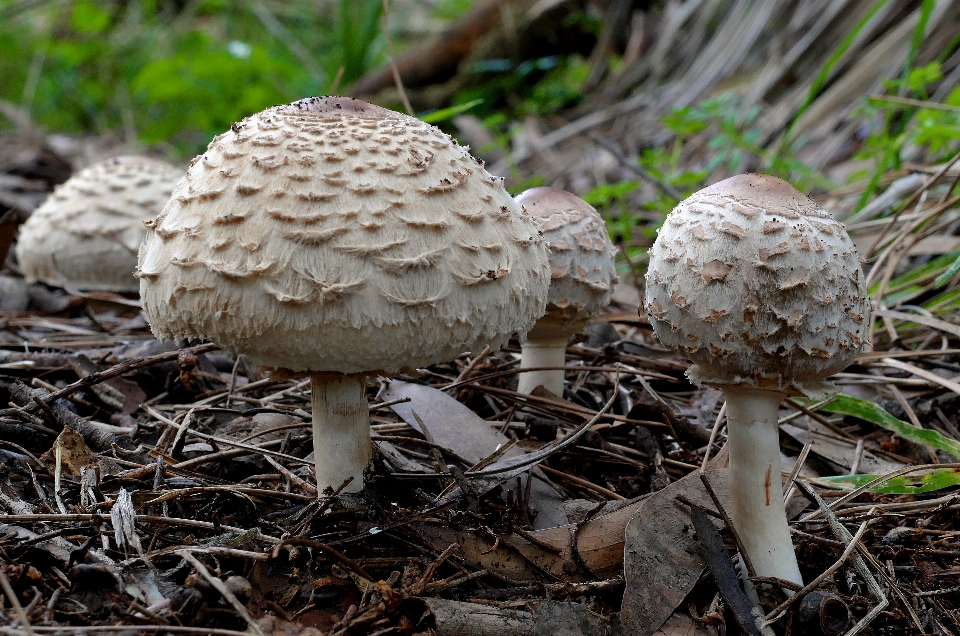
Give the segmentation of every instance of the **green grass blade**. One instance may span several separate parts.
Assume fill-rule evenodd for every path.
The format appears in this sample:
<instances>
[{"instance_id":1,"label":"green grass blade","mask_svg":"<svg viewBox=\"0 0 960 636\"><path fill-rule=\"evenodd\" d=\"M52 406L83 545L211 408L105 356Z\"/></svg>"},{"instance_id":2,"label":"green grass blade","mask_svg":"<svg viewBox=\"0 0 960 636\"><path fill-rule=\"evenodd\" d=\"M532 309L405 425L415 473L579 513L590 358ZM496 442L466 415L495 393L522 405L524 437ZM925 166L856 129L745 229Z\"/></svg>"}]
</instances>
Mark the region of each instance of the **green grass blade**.
<instances>
[{"instance_id":1,"label":"green grass blade","mask_svg":"<svg viewBox=\"0 0 960 636\"><path fill-rule=\"evenodd\" d=\"M912 35L911 44L905 62L901 80L901 85L900 94L906 94L906 83L914 66L915 61L920 48L923 42L928 22L936 3L936 0L924 0L920 10L920 17ZM905 129L907 123L902 121L901 130Z\"/></svg>"},{"instance_id":2,"label":"green grass blade","mask_svg":"<svg viewBox=\"0 0 960 636\"><path fill-rule=\"evenodd\" d=\"M946 437L934 430L918 428L893 416L877 404L842 394L839 394L831 401L820 407L821 411L850 416L867 421L899 435L909 441L941 450L955 457L960 458L960 443Z\"/></svg>"},{"instance_id":3,"label":"green grass blade","mask_svg":"<svg viewBox=\"0 0 960 636\"><path fill-rule=\"evenodd\" d=\"M960 271L960 257L959 255L946 271L934 280L936 287L940 287L944 285L955 275Z\"/></svg>"},{"instance_id":4,"label":"green grass blade","mask_svg":"<svg viewBox=\"0 0 960 636\"><path fill-rule=\"evenodd\" d=\"M927 282L937 273L946 268L951 268L960 257L960 248L947 254L936 257L925 264L910 271L890 281L885 288L888 294L906 287ZM879 289L880 283L875 283L870 290L870 295L875 294Z\"/></svg>"},{"instance_id":5,"label":"green grass blade","mask_svg":"<svg viewBox=\"0 0 960 636\"><path fill-rule=\"evenodd\" d=\"M379 0L364 0L361 7L359 23L360 25L359 34L359 43L363 47L364 51L369 48L378 35L381 27L381 20L383 13L383 3Z\"/></svg>"},{"instance_id":6,"label":"green grass blade","mask_svg":"<svg viewBox=\"0 0 960 636\"><path fill-rule=\"evenodd\" d=\"M925 473L895 477L869 490L869 492L879 494L920 494L944 489L960 484L960 469L953 468L949 469L934 469ZM874 474L850 475L833 476L810 479L815 483L825 487L852 490L863 486L883 476Z\"/></svg>"},{"instance_id":7,"label":"green grass blade","mask_svg":"<svg viewBox=\"0 0 960 636\"><path fill-rule=\"evenodd\" d=\"M917 108L912 107L903 109L899 116L894 116L900 109L890 108L886 109L883 129L889 138L899 140L889 148L882 161L875 166L870 182L858 201L856 211L861 210L870 200L877 188L880 179L885 172L890 169L899 169L901 160L900 153L902 146L906 140L903 135L909 124L916 114ZM911 38L911 44L906 57L897 95L904 96L907 92L907 80L913 68L919 48L922 44L929 19L935 5L935 0L924 0L917 23Z\"/></svg>"},{"instance_id":8,"label":"green grass blade","mask_svg":"<svg viewBox=\"0 0 960 636\"><path fill-rule=\"evenodd\" d=\"M433 124L450 119L461 113L471 109L474 107L483 103L484 99L476 99L465 103L447 108L433 111L419 118L424 122Z\"/></svg>"},{"instance_id":9,"label":"green grass blade","mask_svg":"<svg viewBox=\"0 0 960 636\"><path fill-rule=\"evenodd\" d=\"M955 288L945 291L922 303L923 308L935 313L955 312L960 305L960 289Z\"/></svg>"},{"instance_id":10,"label":"green grass blade","mask_svg":"<svg viewBox=\"0 0 960 636\"><path fill-rule=\"evenodd\" d=\"M776 154L779 160L790 145L793 129L796 123L813 102L828 79L832 71L845 53L852 45L859 34L866 26L874 16L889 0L879 0L844 39L830 57L813 82L804 101L792 118L788 125Z\"/></svg>"}]
</instances>

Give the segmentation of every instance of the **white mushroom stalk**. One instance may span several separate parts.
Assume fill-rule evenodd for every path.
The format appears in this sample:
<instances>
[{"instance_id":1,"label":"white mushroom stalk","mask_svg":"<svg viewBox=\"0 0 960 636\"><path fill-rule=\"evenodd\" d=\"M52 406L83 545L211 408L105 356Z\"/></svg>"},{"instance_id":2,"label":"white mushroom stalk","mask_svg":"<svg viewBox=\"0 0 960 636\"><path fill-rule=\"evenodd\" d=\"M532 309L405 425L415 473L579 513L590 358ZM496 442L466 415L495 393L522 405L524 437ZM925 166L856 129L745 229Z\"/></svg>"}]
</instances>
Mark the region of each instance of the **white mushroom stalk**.
<instances>
[{"instance_id":1,"label":"white mushroom stalk","mask_svg":"<svg viewBox=\"0 0 960 636\"><path fill-rule=\"evenodd\" d=\"M773 576L802 585L802 579L793 547L785 512L782 489L778 413L780 403L787 397L784 392L747 388L724 387L723 391L727 407L727 432L729 441L731 514L738 533L756 571L762 576Z\"/></svg>"},{"instance_id":2,"label":"white mushroom stalk","mask_svg":"<svg viewBox=\"0 0 960 636\"><path fill-rule=\"evenodd\" d=\"M371 462L371 448L369 428L369 409L365 394L365 377L361 375L348 375L323 373L311 375L311 396L313 423L314 457L317 483L338 490L348 478L353 480L342 489L347 492L356 491L364 482L364 472Z\"/></svg>"},{"instance_id":3,"label":"white mushroom stalk","mask_svg":"<svg viewBox=\"0 0 960 636\"><path fill-rule=\"evenodd\" d=\"M139 281L133 276L137 265L137 250L148 230L143 224L159 214L184 171L162 160L140 156L122 156L105 160L81 170L56 189L20 228L16 249L18 263L27 281L91 291L135 292L139 291Z\"/></svg>"},{"instance_id":4,"label":"white mushroom stalk","mask_svg":"<svg viewBox=\"0 0 960 636\"><path fill-rule=\"evenodd\" d=\"M371 454L364 376L390 374L455 358L463 352L501 346L514 332L525 334L544 310L549 277L546 247L535 226L504 189L502 180L487 173L479 162L442 131L414 118L350 98L311 98L269 109L247 118L213 140L204 154L197 158L154 223L140 251L139 271L144 311L157 338L203 337L286 376L312 376L314 452L318 490L337 489L352 476L344 492L360 491Z\"/></svg>"},{"instance_id":5,"label":"white mushroom stalk","mask_svg":"<svg viewBox=\"0 0 960 636\"><path fill-rule=\"evenodd\" d=\"M521 356L520 365L521 369L534 369L519 374L518 381L518 393L531 394L539 385L554 395L562 397L565 380L565 371L561 368L565 365L567 344L572 334L567 335L565 329L560 337L546 337L531 339L529 335L525 342L521 343Z\"/></svg>"},{"instance_id":6,"label":"white mushroom stalk","mask_svg":"<svg viewBox=\"0 0 960 636\"><path fill-rule=\"evenodd\" d=\"M550 248L551 279L546 312L521 343L521 369L536 369L520 373L518 380L518 392L528 394L539 386L558 396L563 396L564 370L566 347L570 338L583 329L589 319L600 313L609 300L617 280L614 259L615 251L602 218L594 208L578 197L565 191L548 187L537 187L521 193L515 199L535 220ZM537 367L555 367L549 370Z\"/></svg>"},{"instance_id":7,"label":"white mushroom stalk","mask_svg":"<svg viewBox=\"0 0 960 636\"><path fill-rule=\"evenodd\" d=\"M835 389L825 379L852 363L860 349L868 326L870 306L856 249L842 225L785 181L764 175L739 175L703 189L679 204L668 217L651 251L647 276L646 309L659 340L695 362L686 373L693 382L719 387L726 397L731 471L731 516L757 575L802 583L783 507L777 420L779 403L789 394L819 398Z\"/></svg>"}]
</instances>

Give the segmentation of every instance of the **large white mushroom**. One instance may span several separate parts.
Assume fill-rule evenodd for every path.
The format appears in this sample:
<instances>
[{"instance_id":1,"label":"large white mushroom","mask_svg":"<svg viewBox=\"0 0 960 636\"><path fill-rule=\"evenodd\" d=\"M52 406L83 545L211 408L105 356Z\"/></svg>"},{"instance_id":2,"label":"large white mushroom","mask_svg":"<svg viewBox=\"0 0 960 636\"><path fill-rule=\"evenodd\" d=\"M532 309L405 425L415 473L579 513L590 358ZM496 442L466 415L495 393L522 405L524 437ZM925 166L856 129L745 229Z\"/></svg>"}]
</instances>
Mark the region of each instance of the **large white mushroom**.
<instances>
[{"instance_id":1,"label":"large white mushroom","mask_svg":"<svg viewBox=\"0 0 960 636\"><path fill-rule=\"evenodd\" d=\"M732 519L758 575L802 582L783 507L778 430L778 406L787 395L805 395L818 398L834 389L825 379L849 365L860 350L869 321L870 307L858 255L843 225L785 181L769 176L750 174L730 178L691 195L670 213L651 250L647 276L646 309L659 340L694 361L687 375L692 381L721 388L726 398L730 455Z\"/></svg>"},{"instance_id":2,"label":"large white mushroom","mask_svg":"<svg viewBox=\"0 0 960 636\"><path fill-rule=\"evenodd\" d=\"M16 249L19 266L28 282L42 282L50 285L92 291L137 292L140 284L133 274L137 266L137 250L147 231L143 224L156 216L170 197L184 171L162 160L139 156L120 156L102 161L79 172L57 188L20 228Z\"/></svg>"},{"instance_id":3,"label":"large white mushroom","mask_svg":"<svg viewBox=\"0 0 960 636\"><path fill-rule=\"evenodd\" d=\"M546 247L535 226L503 188L502 179L490 175L467 151L438 129L411 117L350 98L311 98L269 109L247 118L213 140L204 154L196 159L153 226L140 252L141 294L146 315L157 338L204 337L265 367L311 376L316 473L320 492L354 478L346 491L359 491L371 453L364 376L429 365L490 344L497 348L515 332L524 334L544 311L549 277Z\"/></svg>"},{"instance_id":4,"label":"large white mushroom","mask_svg":"<svg viewBox=\"0 0 960 636\"><path fill-rule=\"evenodd\" d=\"M565 363L566 346L570 338L582 330L590 318L600 313L609 301L616 283L615 250L602 218L593 207L572 193L549 187L538 187L527 190L516 197L516 201L534 218L550 248L551 279L545 315L539 319L522 344L521 368L548 367L562 367ZM539 385L556 395L563 396L564 373L562 369L540 370L521 372L518 381L518 392L530 393Z\"/></svg>"}]
</instances>

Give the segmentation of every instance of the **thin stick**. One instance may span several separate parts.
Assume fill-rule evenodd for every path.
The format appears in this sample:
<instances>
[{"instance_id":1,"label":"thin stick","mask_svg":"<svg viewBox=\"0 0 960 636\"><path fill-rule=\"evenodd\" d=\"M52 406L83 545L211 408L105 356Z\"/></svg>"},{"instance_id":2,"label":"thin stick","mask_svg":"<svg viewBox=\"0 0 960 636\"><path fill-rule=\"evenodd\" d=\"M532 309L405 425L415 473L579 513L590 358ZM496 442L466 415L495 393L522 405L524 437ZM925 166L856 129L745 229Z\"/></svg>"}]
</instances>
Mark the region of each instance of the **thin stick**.
<instances>
[{"instance_id":1,"label":"thin stick","mask_svg":"<svg viewBox=\"0 0 960 636\"><path fill-rule=\"evenodd\" d=\"M864 630L890 603L859 553L853 552L850 557L855 569L865 581L868 588L878 601L877 605L873 608L844 635L847 636L855 636ZM808 499L818 505L819 509L826 518L829 525L837 540L853 543L854 546L858 546L859 542L852 542L853 537L850 533L837 519L830 508L816 492L813 488L802 482L797 482L797 486ZM861 548L865 553L865 549Z\"/></svg>"},{"instance_id":2,"label":"thin stick","mask_svg":"<svg viewBox=\"0 0 960 636\"><path fill-rule=\"evenodd\" d=\"M519 367L493 372L456 382L452 382L436 388L443 390L455 388L467 384L473 384L492 379L514 375L530 371L555 370L589 372L619 373L632 376L656 399L663 403L667 403L644 382L643 377L671 382L677 382L675 377L650 371L635 369L622 364L614 366L593 366L568 364L555 366ZM483 386L477 386L473 388L487 388ZM574 348L568 349L568 355Z\"/></svg>"},{"instance_id":3,"label":"thin stick","mask_svg":"<svg viewBox=\"0 0 960 636\"><path fill-rule=\"evenodd\" d=\"M249 636L249 632L244 632L220 628L194 627L156 624L158 625L99 625L77 626L73 625L53 626L37 626L33 628L35 634L79 634L83 633L96 635L106 633L162 632L176 634L187 634L199 636ZM9 627L0 627L0 634L12 636L22 636L25 630Z\"/></svg>"},{"instance_id":4,"label":"thin stick","mask_svg":"<svg viewBox=\"0 0 960 636\"><path fill-rule=\"evenodd\" d=\"M231 378L227 393L227 396L224 404L226 408L230 408L230 403L231 397L236 387L236 382L238 375L239 367L241 360L243 354L238 354L232 369Z\"/></svg>"},{"instance_id":5,"label":"thin stick","mask_svg":"<svg viewBox=\"0 0 960 636\"><path fill-rule=\"evenodd\" d=\"M902 204L894 214L890 218L888 223L869 249L865 254L865 258L870 258L878 246L886 236L889 231L898 220L904 210L909 206L925 191L940 178L949 171L953 164L960 160L960 152L958 152L930 179L924 182L911 196L906 202ZM869 276L867 280L869 285L870 280Z\"/></svg>"},{"instance_id":6,"label":"thin stick","mask_svg":"<svg viewBox=\"0 0 960 636\"><path fill-rule=\"evenodd\" d=\"M66 514L67 510L60 496L62 473L62 439L58 436L54 443L54 456L55 460L54 479L54 495L55 501L59 510L62 514Z\"/></svg>"},{"instance_id":7,"label":"thin stick","mask_svg":"<svg viewBox=\"0 0 960 636\"><path fill-rule=\"evenodd\" d=\"M3 589L4 593L13 607L24 631L30 636L34 636L34 632L25 612L10 584L9 580L1 568L0 571L0 585Z\"/></svg>"},{"instance_id":8,"label":"thin stick","mask_svg":"<svg viewBox=\"0 0 960 636\"><path fill-rule=\"evenodd\" d=\"M716 494L706 475L702 473L699 476L703 485L713 502L717 510L722 517L726 525L730 531L737 545L750 579L757 576L757 575L749 556L732 521L722 505L719 498Z\"/></svg>"},{"instance_id":9,"label":"thin stick","mask_svg":"<svg viewBox=\"0 0 960 636\"><path fill-rule=\"evenodd\" d=\"M263 454L284 460L305 465L312 466L313 462L305 460L301 458L256 446L228 439L191 430L189 434L198 438L213 441L219 444L230 446L246 450L250 452ZM147 413L161 422L170 426L180 427L181 425L166 417L161 414L153 408L144 404L142 407Z\"/></svg>"},{"instance_id":10,"label":"thin stick","mask_svg":"<svg viewBox=\"0 0 960 636\"><path fill-rule=\"evenodd\" d=\"M341 66L338 71L335 77L328 90L328 94L335 95L337 91L342 80L343 76L345 72L345 66Z\"/></svg>"},{"instance_id":11,"label":"thin stick","mask_svg":"<svg viewBox=\"0 0 960 636\"><path fill-rule=\"evenodd\" d=\"M279 550L285 545L304 546L319 550L360 576L372 582L377 580L376 577L371 576L360 564L344 555L330 546L321 542L312 539L297 537L287 536L273 548L273 558L277 558L279 554ZM388 528L381 528L384 530L390 529Z\"/></svg>"},{"instance_id":12,"label":"thin stick","mask_svg":"<svg viewBox=\"0 0 960 636\"><path fill-rule=\"evenodd\" d=\"M856 475L859 471L864 452L864 441L861 437L858 441L855 448L854 457L849 473L849 475Z\"/></svg>"},{"instance_id":13,"label":"thin stick","mask_svg":"<svg viewBox=\"0 0 960 636\"><path fill-rule=\"evenodd\" d=\"M627 498L615 492L586 480L570 475L541 464L539 468L549 475L553 475L563 480L586 489L603 495L613 500L625 500Z\"/></svg>"},{"instance_id":14,"label":"thin stick","mask_svg":"<svg viewBox=\"0 0 960 636\"><path fill-rule=\"evenodd\" d=\"M797 412L787 416L783 417L778 420L778 426L798 418L803 415L808 414L808 412L814 412L823 406L831 402L835 399L835 396L831 396L824 400L812 405L807 409L803 410L797 409ZM786 403L791 406L798 406L797 403L787 399Z\"/></svg>"},{"instance_id":15,"label":"thin stick","mask_svg":"<svg viewBox=\"0 0 960 636\"><path fill-rule=\"evenodd\" d=\"M492 351L488 344L463 370L451 384L456 385L467 379L479 363L488 357L492 352Z\"/></svg>"},{"instance_id":16,"label":"thin stick","mask_svg":"<svg viewBox=\"0 0 960 636\"><path fill-rule=\"evenodd\" d=\"M135 522L146 524L157 523L166 525L199 528L217 532L231 532L242 533L247 532L248 529L224 525L216 525L210 522L180 518L148 515L136 515ZM98 514L56 514L38 513L33 514L5 515L2 520L6 523L22 523L45 522L51 523L72 522L87 523L102 520ZM275 544L281 542L278 538L267 535L260 533L257 538L262 541Z\"/></svg>"},{"instance_id":17,"label":"thin stick","mask_svg":"<svg viewBox=\"0 0 960 636\"><path fill-rule=\"evenodd\" d=\"M870 489L880 485L896 477L921 470L940 469L953 469L960 468L960 463L955 463L951 464L930 464L910 466L896 470L881 476L833 501L829 507L832 510L860 495L862 493ZM802 521L809 521L815 518L821 514L821 510L816 510L799 519ZM882 507L888 504L881 504Z\"/></svg>"},{"instance_id":18,"label":"thin stick","mask_svg":"<svg viewBox=\"0 0 960 636\"><path fill-rule=\"evenodd\" d=\"M701 475L705 474L706 467L708 462L713 445L720 429L726 421L725 417L727 405L725 401L719 412L710 436L704 456L699 471Z\"/></svg>"},{"instance_id":19,"label":"thin stick","mask_svg":"<svg viewBox=\"0 0 960 636\"><path fill-rule=\"evenodd\" d=\"M163 362L177 359L182 354L191 354L196 355L220 349L218 345L209 343L185 349L167 352L144 358L134 358L123 361L106 370L91 374L55 392L40 398L44 403L48 404L108 379L120 376L131 371ZM39 408L36 404L29 404L23 407L24 411L31 412Z\"/></svg>"},{"instance_id":20,"label":"thin stick","mask_svg":"<svg viewBox=\"0 0 960 636\"><path fill-rule=\"evenodd\" d=\"M896 103L907 105L916 106L923 108L941 110L956 113L960 113L960 108L947 104L929 101L923 101L899 96L872 94L865 98L870 101L878 101Z\"/></svg>"},{"instance_id":21,"label":"thin stick","mask_svg":"<svg viewBox=\"0 0 960 636\"><path fill-rule=\"evenodd\" d=\"M265 636L258 623L252 618L247 609L226 586L219 578L213 576L203 564L187 550L181 550L175 553L180 556L190 563L212 587L216 589L244 619L252 631L259 636Z\"/></svg>"},{"instance_id":22,"label":"thin stick","mask_svg":"<svg viewBox=\"0 0 960 636\"><path fill-rule=\"evenodd\" d=\"M779 620L793 603L802 598L839 569L857 547L865 532L871 523L872 519L863 522L850 542L846 546L838 560L812 581L780 605L767 614L766 619L766 624L769 625Z\"/></svg>"},{"instance_id":23,"label":"thin stick","mask_svg":"<svg viewBox=\"0 0 960 636\"><path fill-rule=\"evenodd\" d=\"M679 191L669 184L659 179L643 168L635 161L630 161L620 150L615 144L594 133L591 133L587 135L592 141L606 150L624 167L632 172L651 185L659 189L665 194L678 202L685 198Z\"/></svg>"},{"instance_id":24,"label":"thin stick","mask_svg":"<svg viewBox=\"0 0 960 636\"><path fill-rule=\"evenodd\" d=\"M786 493L784 496L784 506L791 499L792 495L795 491L794 483L808 456L813 444L812 442L807 442L804 446L789 476L786 486Z\"/></svg>"}]
</instances>

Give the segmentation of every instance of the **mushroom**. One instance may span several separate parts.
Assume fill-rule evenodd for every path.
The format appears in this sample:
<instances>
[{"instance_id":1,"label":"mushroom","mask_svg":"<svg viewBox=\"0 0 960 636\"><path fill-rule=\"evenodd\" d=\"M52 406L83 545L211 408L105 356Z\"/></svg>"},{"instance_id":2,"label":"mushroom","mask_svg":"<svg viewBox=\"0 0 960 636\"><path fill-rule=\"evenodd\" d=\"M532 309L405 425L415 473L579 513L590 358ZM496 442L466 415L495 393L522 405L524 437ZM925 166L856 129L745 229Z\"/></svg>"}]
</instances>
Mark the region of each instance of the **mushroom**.
<instances>
[{"instance_id":1,"label":"mushroom","mask_svg":"<svg viewBox=\"0 0 960 636\"><path fill-rule=\"evenodd\" d=\"M388 375L446 360L488 344L498 347L515 332L525 333L544 310L549 279L547 249L534 224L505 191L502 178L490 176L476 159L440 130L417 119L354 99L324 96L273 107L243 120L215 139L191 167L154 223L141 249L138 272L145 314L157 338L203 337L284 375L311 374L314 454L319 492L354 479L343 492L360 491L371 454L365 375Z\"/></svg>"},{"instance_id":2,"label":"mushroom","mask_svg":"<svg viewBox=\"0 0 960 636\"><path fill-rule=\"evenodd\" d=\"M169 198L183 171L165 161L141 156L121 156L99 162L77 173L57 188L20 228L16 251L19 266L28 282L41 282L54 286L94 291L137 292L140 284L133 274L137 264L137 251L146 231L143 223L155 217Z\"/></svg>"},{"instance_id":3,"label":"mushroom","mask_svg":"<svg viewBox=\"0 0 960 636\"><path fill-rule=\"evenodd\" d=\"M694 361L686 375L695 383L721 388L726 398L730 465L732 519L757 574L802 583L784 511L781 480L778 428L778 407L788 394L820 398L836 389L825 378L848 367L862 347L869 321L870 305L857 252L842 224L788 183L772 176L749 174L732 177L692 194L669 214L649 254L645 308L660 342Z\"/></svg>"},{"instance_id":4,"label":"mushroom","mask_svg":"<svg viewBox=\"0 0 960 636\"><path fill-rule=\"evenodd\" d=\"M589 319L601 312L608 302L617 279L614 261L615 249L610 240L604 221L592 206L571 193L551 187L537 187L521 193L515 199L536 221L550 248L551 279L546 314L538 320L521 345L521 368L550 367L564 367L566 348L569 339L583 328ZM538 385L559 396L563 395L564 373L562 369L528 371L519 375L518 392L531 393Z\"/></svg>"}]
</instances>

